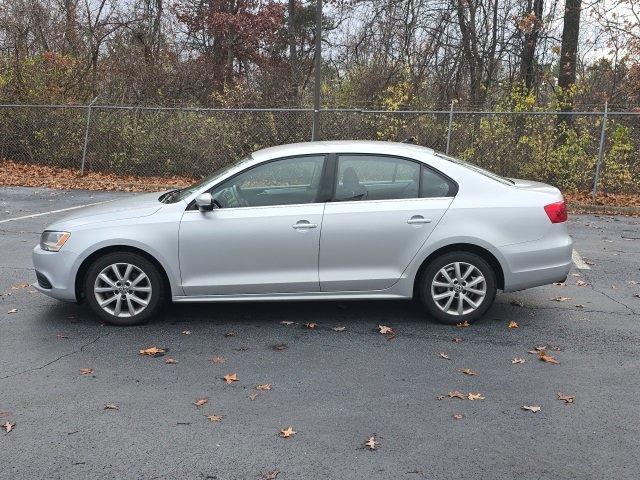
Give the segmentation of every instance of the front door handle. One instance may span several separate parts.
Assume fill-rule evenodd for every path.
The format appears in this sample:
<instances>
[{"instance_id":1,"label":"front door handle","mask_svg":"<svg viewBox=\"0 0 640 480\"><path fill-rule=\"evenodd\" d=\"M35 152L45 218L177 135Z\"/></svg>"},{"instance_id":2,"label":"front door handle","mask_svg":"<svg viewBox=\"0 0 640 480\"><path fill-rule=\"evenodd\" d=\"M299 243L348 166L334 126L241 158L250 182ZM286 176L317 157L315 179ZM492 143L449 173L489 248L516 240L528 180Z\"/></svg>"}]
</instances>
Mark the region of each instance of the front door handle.
<instances>
[{"instance_id":1,"label":"front door handle","mask_svg":"<svg viewBox=\"0 0 640 480\"><path fill-rule=\"evenodd\" d=\"M301 220L292 226L292 228L297 229L308 229L317 228L317 224L311 223L309 221L305 220Z\"/></svg>"},{"instance_id":2,"label":"front door handle","mask_svg":"<svg viewBox=\"0 0 640 480\"><path fill-rule=\"evenodd\" d=\"M433 221L430 219L426 219L422 216L420 215L414 215L408 220L407 221L408 224L423 224L430 223Z\"/></svg>"}]
</instances>

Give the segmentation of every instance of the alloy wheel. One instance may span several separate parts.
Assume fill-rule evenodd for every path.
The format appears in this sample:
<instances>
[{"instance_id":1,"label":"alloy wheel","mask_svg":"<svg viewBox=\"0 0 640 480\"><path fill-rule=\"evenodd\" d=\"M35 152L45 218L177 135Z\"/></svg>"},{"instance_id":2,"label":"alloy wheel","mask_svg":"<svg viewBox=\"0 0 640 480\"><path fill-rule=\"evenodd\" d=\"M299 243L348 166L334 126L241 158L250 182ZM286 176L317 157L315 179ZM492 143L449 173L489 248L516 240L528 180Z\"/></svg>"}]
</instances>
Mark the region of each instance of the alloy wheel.
<instances>
[{"instance_id":1,"label":"alloy wheel","mask_svg":"<svg viewBox=\"0 0 640 480\"><path fill-rule=\"evenodd\" d=\"M486 279L477 267L467 262L453 262L441 268L435 275L431 284L431 295L437 307L442 311L451 315L460 316L468 314L476 310L482 303L486 295L487 289Z\"/></svg>"},{"instance_id":2,"label":"alloy wheel","mask_svg":"<svg viewBox=\"0 0 640 480\"><path fill-rule=\"evenodd\" d=\"M103 310L111 315L118 317L132 317L142 312L149 304L152 293L151 281L145 272L135 265L128 263L114 263L104 268L97 276L93 288L96 301Z\"/></svg>"}]
</instances>

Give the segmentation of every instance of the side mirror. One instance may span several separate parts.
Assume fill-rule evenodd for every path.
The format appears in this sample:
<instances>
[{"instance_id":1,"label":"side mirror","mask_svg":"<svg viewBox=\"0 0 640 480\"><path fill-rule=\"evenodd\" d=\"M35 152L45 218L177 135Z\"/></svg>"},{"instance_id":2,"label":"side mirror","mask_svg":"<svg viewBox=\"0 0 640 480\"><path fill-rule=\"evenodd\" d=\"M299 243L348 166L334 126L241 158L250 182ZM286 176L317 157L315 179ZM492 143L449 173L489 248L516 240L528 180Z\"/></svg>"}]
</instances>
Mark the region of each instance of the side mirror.
<instances>
[{"instance_id":1,"label":"side mirror","mask_svg":"<svg viewBox=\"0 0 640 480\"><path fill-rule=\"evenodd\" d=\"M201 194L196 197L195 202L198 208L201 212L208 211L215 209L220 208L218 203L214 200L211 194L207 192Z\"/></svg>"}]
</instances>

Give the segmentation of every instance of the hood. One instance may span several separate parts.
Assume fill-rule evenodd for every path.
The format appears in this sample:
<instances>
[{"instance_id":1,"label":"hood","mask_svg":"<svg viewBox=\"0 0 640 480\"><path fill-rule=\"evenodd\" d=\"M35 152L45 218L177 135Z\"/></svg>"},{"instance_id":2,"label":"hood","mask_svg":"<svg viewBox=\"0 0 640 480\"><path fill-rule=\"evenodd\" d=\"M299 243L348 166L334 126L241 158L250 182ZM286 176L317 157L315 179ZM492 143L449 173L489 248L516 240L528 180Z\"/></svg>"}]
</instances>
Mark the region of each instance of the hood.
<instances>
[{"instance_id":1,"label":"hood","mask_svg":"<svg viewBox=\"0 0 640 480\"><path fill-rule=\"evenodd\" d=\"M83 225L94 223L143 217L151 215L159 210L163 205L158 199L163 192L136 195L122 199L109 201L93 205L78 209L58 220L53 224L46 228L50 230L64 230Z\"/></svg>"}]
</instances>

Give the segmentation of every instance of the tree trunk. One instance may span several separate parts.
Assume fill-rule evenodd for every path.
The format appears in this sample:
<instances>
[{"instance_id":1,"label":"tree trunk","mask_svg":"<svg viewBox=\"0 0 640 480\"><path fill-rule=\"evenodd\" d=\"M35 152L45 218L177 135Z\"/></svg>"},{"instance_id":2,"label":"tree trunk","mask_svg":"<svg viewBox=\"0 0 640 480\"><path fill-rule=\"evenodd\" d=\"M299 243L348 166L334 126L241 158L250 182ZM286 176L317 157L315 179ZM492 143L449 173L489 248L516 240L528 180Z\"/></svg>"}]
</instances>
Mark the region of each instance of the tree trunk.
<instances>
[{"instance_id":1,"label":"tree trunk","mask_svg":"<svg viewBox=\"0 0 640 480\"><path fill-rule=\"evenodd\" d=\"M296 49L295 26L295 8L296 0L288 0L288 11L287 28L289 48L290 77L292 104L297 107L298 93L298 73Z\"/></svg>"},{"instance_id":2,"label":"tree trunk","mask_svg":"<svg viewBox=\"0 0 640 480\"><path fill-rule=\"evenodd\" d=\"M520 75L527 91L530 91L538 85L538 77L536 56L535 56L539 35L542 28L542 19L544 0L528 0L526 16L523 27L524 33L524 38L521 58L520 71Z\"/></svg>"},{"instance_id":3,"label":"tree trunk","mask_svg":"<svg viewBox=\"0 0 640 480\"><path fill-rule=\"evenodd\" d=\"M561 102L561 111L566 112L572 111L573 107L573 102L571 92L571 87L575 84L576 76L577 50L579 37L581 6L581 0L566 0L561 49L559 72L558 76L559 98ZM569 115L560 116L560 121L569 124L571 120Z\"/></svg>"}]
</instances>

